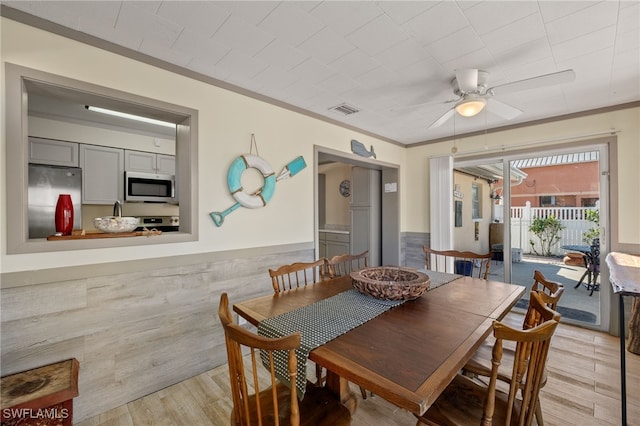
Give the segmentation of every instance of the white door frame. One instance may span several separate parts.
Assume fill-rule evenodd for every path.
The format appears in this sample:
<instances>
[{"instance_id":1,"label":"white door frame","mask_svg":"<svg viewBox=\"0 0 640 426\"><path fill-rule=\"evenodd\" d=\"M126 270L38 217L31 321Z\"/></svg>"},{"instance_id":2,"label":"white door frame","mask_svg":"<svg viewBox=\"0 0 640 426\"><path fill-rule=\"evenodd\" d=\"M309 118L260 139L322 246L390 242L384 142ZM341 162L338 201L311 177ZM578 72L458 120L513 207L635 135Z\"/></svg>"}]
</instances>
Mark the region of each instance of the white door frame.
<instances>
[{"instance_id":1,"label":"white door frame","mask_svg":"<svg viewBox=\"0 0 640 426\"><path fill-rule=\"evenodd\" d=\"M601 253L602 260L610 250L610 233L611 226L609 216L610 203L609 174L610 167L609 154L609 139L594 139L560 145L548 145L540 148L516 149L498 153L494 152L471 157L435 157L430 159L430 168L435 169L430 171L431 180L430 184L431 202L431 234L436 234L438 242L453 240L453 226L450 218L448 226L444 226L444 222L434 222L434 217L444 218L451 214L453 204L451 200L453 187L453 168L478 165L482 164L503 162L503 172L506 177L510 171L509 162L526 156L544 156L578 152L589 150L598 150L600 155L600 199ZM584 326L607 332L611 332L611 319L613 311L617 312L617 307L612 305L612 293L611 286L605 285L608 281L609 272L605 262L601 262L600 313L600 325L594 325L584 324ZM511 243L510 226L510 214L504 214L504 246L509 248ZM511 278L511 250L504 250L505 281L509 282ZM505 212L510 210L510 185L504 185ZM434 204L433 194L441 194L446 198L436 199ZM452 158L450 163L441 158ZM442 202L448 199L451 202ZM438 177L434 181L433 176Z\"/></svg>"}]
</instances>

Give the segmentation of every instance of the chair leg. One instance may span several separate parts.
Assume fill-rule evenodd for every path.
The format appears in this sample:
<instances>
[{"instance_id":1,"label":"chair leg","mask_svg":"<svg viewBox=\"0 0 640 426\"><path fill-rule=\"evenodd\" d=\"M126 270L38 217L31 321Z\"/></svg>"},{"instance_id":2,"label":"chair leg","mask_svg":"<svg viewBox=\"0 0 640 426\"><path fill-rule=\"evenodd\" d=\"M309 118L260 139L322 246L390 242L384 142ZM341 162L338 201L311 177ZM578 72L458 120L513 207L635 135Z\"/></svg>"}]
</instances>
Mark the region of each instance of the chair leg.
<instances>
[{"instance_id":1,"label":"chair leg","mask_svg":"<svg viewBox=\"0 0 640 426\"><path fill-rule=\"evenodd\" d=\"M361 386L360 385L360 389L363 400L366 400L367 398L367 392L365 388Z\"/></svg>"},{"instance_id":2,"label":"chair leg","mask_svg":"<svg viewBox=\"0 0 640 426\"><path fill-rule=\"evenodd\" d=\"M536 421L538 426L544 426L544 422L543 420L541 406L539 398L537 400L535 414Z\"/></svg>"},{"instance_id":3,"label":"chair leg","mask_svg":"<svg viewBox=\"0 0 640 426\"><path fill-rule=\"evenodd\" d=\"M321 387L323 385L322 368L320 365L316 364L316 379L317 379L315 384L317 387Z\"/></svg>"}]
</instances>

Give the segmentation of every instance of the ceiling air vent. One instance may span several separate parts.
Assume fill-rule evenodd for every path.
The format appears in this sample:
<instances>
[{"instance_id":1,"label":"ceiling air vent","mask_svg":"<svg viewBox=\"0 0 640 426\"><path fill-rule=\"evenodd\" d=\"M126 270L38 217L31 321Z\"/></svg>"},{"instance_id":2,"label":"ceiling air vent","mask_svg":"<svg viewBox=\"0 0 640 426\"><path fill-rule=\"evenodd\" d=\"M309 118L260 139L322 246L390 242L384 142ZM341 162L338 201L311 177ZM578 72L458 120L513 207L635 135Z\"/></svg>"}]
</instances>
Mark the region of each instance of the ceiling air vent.
<instances>
[{"instance_id":1,"label":"ceiling air vent","mask_svg":"<svg viewBox=\"0 0 640 426\"><path fill-rule=\"evenodd\" d=\"M359 112L359 109L353 106L344 103L331 108L329 109L333 111L345 115L350 115Z\"/></svg>"}]
</instances>

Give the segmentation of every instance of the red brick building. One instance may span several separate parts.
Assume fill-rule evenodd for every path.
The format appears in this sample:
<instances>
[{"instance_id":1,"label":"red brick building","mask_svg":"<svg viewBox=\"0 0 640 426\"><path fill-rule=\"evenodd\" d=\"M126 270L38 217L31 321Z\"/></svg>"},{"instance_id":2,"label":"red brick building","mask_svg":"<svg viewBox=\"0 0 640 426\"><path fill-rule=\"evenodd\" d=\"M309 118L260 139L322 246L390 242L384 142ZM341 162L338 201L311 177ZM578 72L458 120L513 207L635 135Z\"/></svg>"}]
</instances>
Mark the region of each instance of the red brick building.
<instances>
[{"instance_id":1,"label":"red brick building","mask_svg":"<svg viewBox=\"0 0 640 426\"><path fill-rule=\"evenodd\" d=\"M582 153L533 158L515 161L511 164L526 173L527 177L521 181L521 183L511 187L511 206L525 206L526 202L530 201L532 207L593 207L599 199L599 163L598 152L586 152ZM495 185L497 195L503 196L501 179Z\"/></svg>"}]
</instances>

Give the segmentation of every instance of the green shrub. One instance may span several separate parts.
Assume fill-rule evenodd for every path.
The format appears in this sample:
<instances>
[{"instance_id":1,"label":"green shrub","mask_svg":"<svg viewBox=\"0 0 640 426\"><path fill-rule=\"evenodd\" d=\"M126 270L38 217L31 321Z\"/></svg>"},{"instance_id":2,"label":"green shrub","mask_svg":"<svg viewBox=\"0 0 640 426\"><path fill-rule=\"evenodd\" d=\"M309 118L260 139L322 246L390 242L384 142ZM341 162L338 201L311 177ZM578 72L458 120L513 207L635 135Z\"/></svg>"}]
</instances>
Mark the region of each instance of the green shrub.
<instances>
[{"instance_id":1,"label":"green shrub","mask_svg":"<svg viewBox=\"0 0 640 426\"><path fill-rule=\"evenodd\" d=\"M553 216L549 216L546 218L535 218L529 228L529 230L537 236L539 240L540 252L536 247L536 243L533 239L529 241L532 250L536 255L549 256L552 254L551 248L560 241L561 237L559 234L561 230L565 228L558 219Z\"/></svg>"},{"instance_id":2,"label":"green shrub","mask_svg":"<svg viewBox=\"0 0 640 426\"><path fill-rule=\"evenodd\" d=\"M600 221L599 214L599 210L587 210L585 213L585 220L592 222L596 224L583 233L583 240L586 244L591 245L593 240L600 237L600 232L599 221Z\"/></svg>"}]
</instances>

